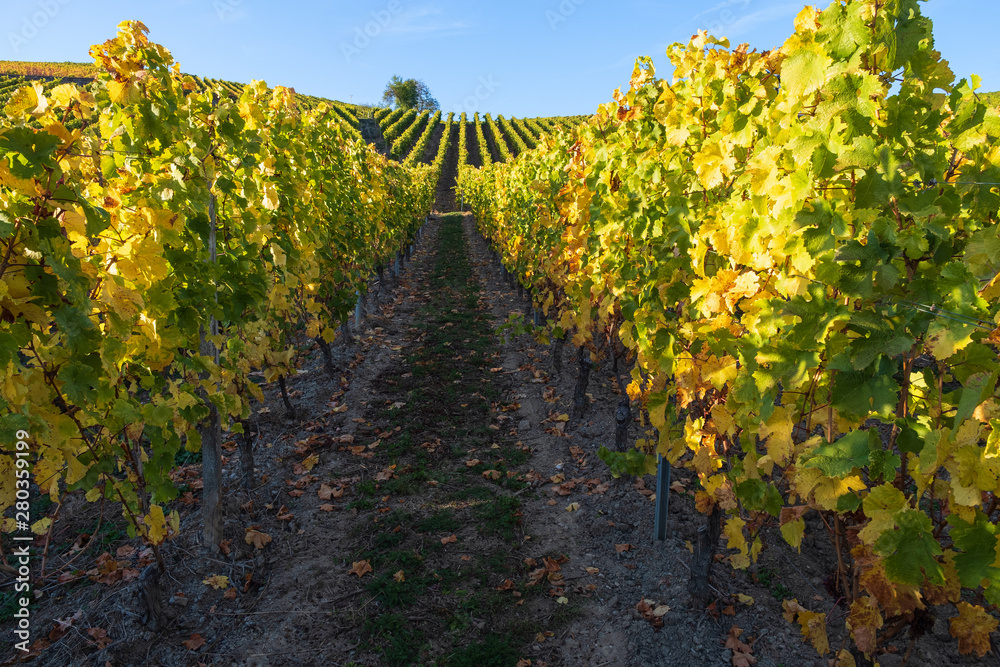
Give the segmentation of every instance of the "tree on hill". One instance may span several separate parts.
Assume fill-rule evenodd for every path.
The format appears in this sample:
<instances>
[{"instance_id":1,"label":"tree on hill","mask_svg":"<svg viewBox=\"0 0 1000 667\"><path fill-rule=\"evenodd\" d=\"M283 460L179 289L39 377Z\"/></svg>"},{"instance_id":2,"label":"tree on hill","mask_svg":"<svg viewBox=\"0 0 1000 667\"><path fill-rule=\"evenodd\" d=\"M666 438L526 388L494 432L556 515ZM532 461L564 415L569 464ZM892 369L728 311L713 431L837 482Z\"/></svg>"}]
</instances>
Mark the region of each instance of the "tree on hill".
<instances>
[{"instance_id":1,"label":"tree on hill","mask_svg":"<svg viewBox=\"0 0 1000 667\"><path fill-rule=\"evenodd\" d=\"M440 109L438 101L432 96L428 87L421 81L414 79L403 80L398 76L393 76L387 85L383 95L383 102L388 105L394 105L398 108L435 111Z\"/></svg>"}]
</instances>

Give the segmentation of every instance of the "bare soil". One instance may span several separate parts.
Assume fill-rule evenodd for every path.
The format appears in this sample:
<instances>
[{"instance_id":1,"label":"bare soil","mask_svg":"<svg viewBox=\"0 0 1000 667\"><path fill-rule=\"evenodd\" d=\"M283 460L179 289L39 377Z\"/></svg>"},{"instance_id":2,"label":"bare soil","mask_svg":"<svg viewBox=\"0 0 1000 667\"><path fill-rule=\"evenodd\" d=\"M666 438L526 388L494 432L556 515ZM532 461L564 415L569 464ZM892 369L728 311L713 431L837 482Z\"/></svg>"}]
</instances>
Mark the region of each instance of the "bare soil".
<instances>
[{"instance_id":1,"label":"bare soil","mask_svg":"<svg viewBox=\"0 0 1000 667\"><path fill-rule=\"evenodd\" d=\"M468 122L466 129L466 140L469 164L477 168L482 167L482 158L480 154L478 140L475 130L475 122Z\"/></svg>"}]
</instances>

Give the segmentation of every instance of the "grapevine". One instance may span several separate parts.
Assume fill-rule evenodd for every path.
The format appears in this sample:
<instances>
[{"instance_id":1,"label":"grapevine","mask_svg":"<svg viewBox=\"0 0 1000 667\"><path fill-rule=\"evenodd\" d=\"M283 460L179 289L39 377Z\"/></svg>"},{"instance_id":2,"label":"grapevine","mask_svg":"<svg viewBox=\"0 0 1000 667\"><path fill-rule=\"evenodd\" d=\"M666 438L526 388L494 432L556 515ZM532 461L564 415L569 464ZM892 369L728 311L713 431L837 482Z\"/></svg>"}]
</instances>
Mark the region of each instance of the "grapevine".
<instances>
[{"instance_id":1,"label":"grapevine","mask_svg":"<svg viewBox=\"0 0 1000 667\"><path fill-rule=\"evenodd\" d=\"M793 35L775 51L759 53L700 32L687 44L668 48L673 80L658 79L650 59L638 60L627 93L619 92L583 125L541 137L538 148L509 163L461 170L459 186L506 265L532 287L552 326L573 332L574 343L597 351L596 339L618 337L635 359L628 395L643 407L651 430L636 443L638 455L601 452L617 471L649 472L658 454L698 475L696 504L710 522L722 520L730 565L744 569L757 559L771 526L794 548L801 548L808 515L821 519L837 557L836 587L849 606L846 625L859 652L875 656L879 631L889 619L912 623L926 606L959 603L950 627L961 652L986 653L1000 603L1000 570L997 559L1000 427L1000 299L997 252L1000 167L1000 116L974 96L977 80L957 82L933 44L931 25L913 2L853 0L798 14ZM785 600L786 615L821 654L829 653L825 615L796 600ZM974 594L974 604L961 601L963 590Z\"/></svg>"}]
</instances>

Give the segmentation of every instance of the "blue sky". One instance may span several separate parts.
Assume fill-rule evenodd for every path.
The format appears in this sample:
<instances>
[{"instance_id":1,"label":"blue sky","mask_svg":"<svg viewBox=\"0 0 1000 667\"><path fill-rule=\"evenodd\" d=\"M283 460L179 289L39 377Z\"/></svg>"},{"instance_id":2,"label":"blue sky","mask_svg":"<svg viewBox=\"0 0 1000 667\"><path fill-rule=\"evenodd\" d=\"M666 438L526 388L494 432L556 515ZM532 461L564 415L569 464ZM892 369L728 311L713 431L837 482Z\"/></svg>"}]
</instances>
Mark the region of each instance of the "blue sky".
<instances>
[{"instance_id":1,"label":"blue sky","mask_svg":"<svg viewBox=\"0 0 1000 667\"><path fill-rule=\"evenodd\" d=\"M323 2L246 0L7 0L4 4L4 34L0 36L0 59L88 62L88 47L112 36L119 21L139 18L150 28L150 38L169 48L186 72L248 83L253 78L295 87L298 92L356 102L378 102L391 75L424 80L446 111L475 110L519 116L587 114L609 99L614 88L626 85L636 56L650 55L663 73L667 73L666 45L688 39L699 27L760 49L776 47L791 33L793 18L806 3L783 0L711 0L707 2L628 0L554 0L477 3L448 0L392 0ZM936 44L959 78L979 73L985 90L1000 90L1000 3L996 0L929 0L922 10L935 21Z\"/></svg>"}]
</instances>

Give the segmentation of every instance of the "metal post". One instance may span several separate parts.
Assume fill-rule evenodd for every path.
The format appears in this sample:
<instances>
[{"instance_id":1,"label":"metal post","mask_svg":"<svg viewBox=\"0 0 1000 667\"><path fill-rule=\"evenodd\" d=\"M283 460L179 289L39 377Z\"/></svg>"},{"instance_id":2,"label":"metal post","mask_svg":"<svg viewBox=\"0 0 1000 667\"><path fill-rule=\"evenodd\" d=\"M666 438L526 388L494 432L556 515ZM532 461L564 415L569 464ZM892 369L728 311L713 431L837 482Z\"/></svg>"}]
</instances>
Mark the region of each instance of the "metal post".
<instances>
[{"instance_id":1,"label":"metal post","mask_svg":"<svg viewBox=\"0 0 1000 667\"><path fill-rule=\"evenodd\" d=\"M654 539L662 541L666 539L667 531L667 524L669 501L669 491L671 468L670 463L663 458L662 455L658 455L657 481L655 507L654 534Z\"/></svg>"},{"instance_id":2,"label":"metal post","mask_svg":"<svg viewBox=\"0 0 1000 667\"><path fill-rule=\"evenodd\" d=\"M356 291L357 300L355 310L355 332L360 335L361 331L362 303L362 298L359 290Z\"/></svg>"}]
</instances>

